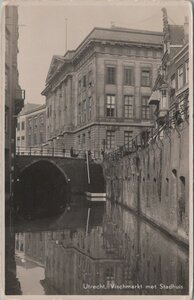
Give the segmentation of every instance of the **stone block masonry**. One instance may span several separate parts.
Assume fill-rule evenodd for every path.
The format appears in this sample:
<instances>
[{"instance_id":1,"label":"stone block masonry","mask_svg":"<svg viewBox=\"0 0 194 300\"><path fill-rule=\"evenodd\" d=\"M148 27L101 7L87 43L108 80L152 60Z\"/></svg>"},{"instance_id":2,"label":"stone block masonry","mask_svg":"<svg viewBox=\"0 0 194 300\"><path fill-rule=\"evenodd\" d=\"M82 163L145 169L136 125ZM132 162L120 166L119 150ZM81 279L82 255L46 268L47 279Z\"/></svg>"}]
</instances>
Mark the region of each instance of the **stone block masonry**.
<instances>
[{"instance_id":1,"label":"stone block masonry","mask_svg":"<svg viewBox=\"0 0 194 300\"><path fill-rule=\"evenodd\" d=\"M189 141L189 127L187 121L183 121L179 126L168 131L164 131L155 139L150 142L148 146L144 148L140 148L135 152L127 155L119 160L115 161L109 159L104 161L104 173L107 184L106 191L108 197L141 215L170 234L172 236L183 243L188 244L189 236Z\"/></svg>"}]
</instances>

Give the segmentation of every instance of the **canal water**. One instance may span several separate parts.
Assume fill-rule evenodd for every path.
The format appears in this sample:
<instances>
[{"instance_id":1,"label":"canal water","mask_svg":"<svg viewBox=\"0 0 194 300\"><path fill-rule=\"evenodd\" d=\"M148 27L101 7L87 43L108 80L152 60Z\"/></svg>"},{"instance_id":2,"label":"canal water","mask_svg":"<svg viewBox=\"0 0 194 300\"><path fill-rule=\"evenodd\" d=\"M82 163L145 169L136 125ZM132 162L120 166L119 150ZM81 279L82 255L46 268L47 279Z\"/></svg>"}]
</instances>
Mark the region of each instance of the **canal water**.
<instances>
[{"instance_id":1,"label":"canal water","mask_svg":"<svg viewBox=\"0 0 194 300\"><path fill-rule=\"evenodd\" d=\"M80 197L71 207L59 215L51 218L36 220L23 220L14 225L14 251L9 253L8 266L13 268L12 274L15 274L18 289L13 291L11 280L6 283L6 294L43 295L116 295L148 295L159 294L180 295L188 293L188 280L189 263L188 250L174 241L154 227L144 221L137 215L109 200L105 203L91 204Z\"/></svg>"}]
</instances>

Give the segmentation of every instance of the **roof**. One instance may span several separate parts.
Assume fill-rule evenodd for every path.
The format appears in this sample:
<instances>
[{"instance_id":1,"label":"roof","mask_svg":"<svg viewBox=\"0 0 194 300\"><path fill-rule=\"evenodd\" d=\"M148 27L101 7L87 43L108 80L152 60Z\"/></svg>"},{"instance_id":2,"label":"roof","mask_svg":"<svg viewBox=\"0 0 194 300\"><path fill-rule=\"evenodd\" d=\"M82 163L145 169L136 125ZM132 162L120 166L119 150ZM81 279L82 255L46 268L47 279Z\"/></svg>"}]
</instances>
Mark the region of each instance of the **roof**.
<instances>
[{"instance_id":1,"label":"roof","mask_svg":"<svg viewBox=\"0 0 194 300\"><path fill-rule=\"evenodd\" d=\"M45 108L46 106L46 104L41 105L39 104L27 103L24 107L19 115L20 116L26 115L40 110Z\"/></svg>"},{"instance_id":2,"label":"roof","mask_svg":"<svg viewBox=\"0 0 194 300\"><path fill-rule=\"evenodd\" d=\"M144 43L154 43L158 44L162 43L163 32L146 31L142 30L130 29L118 27L113 27L109 29L95 27L92 31L87 38L92 39L110 40L119 41L135 42Z\"/></svg>"},{"instance_id":3,"label":"roof","mask_svg":"<svg viewBox=\"0 0 194 300\"><path fill-rule=\"evenodd\" d=\"M172 45L182 45L184 42L184 27L180 25L168 25L169 27L170 41Z\"/></svg>"},{"instance_id":4,"label":"roof","mask_svg":"<svg viewBox=\"0 0 194 300\"><path fill-rule=\"evenodd\" d=\"M163 32L150 31L133 29L119 27L105 28L95 27L86 37L81 43L75 50L68 50L64 56L56 55L53 56L48 72L46 79L46 85L51 80L65 63L73 61L74 57L81 52L86 45L92 41L110 42L114 43L119 42L117 43L138 44L148 44L153 45L157 47L162 47L163 36ZM44 95L45 90L41 93Z\"/></svg>"},{"instance_id":5,"label":"roof","mask_svg":"<svg viewBox=\"0 0 194 300\"><path fill-rule=\"evenodd\" d=\"M39 104L31 103L26 103L22 109L19 115L20 116L24 115L29 112L40 106Z\"/></svg>"},{"instance_id":6,"label":"roof","mask_svg":"<svg viewBox=\"0 0 194 300\"><path fill-rule=\"evenodd\" d=\"M46 83L50 80L50 79L63 64L65 60L64 56L58 55L53 55L50 65L48 73L47 72Z\"/></svg>"},{"instance_id":7,"label":"roof","mask_svg":"<svg viewBox=\"0 0 194 300\"><path fill-rule=\"evenodd\" d=\"M98 40L105 41L119 42L134 43L145 44L147 43L157 45L157 46L162 44L163 36L163 32L150 31L133 29L119 27L105 28L95 27L82 42L77 48L75 51L75 54L90 41Z\"/></svg>"},{"instance_id":8,"label":"roof","mask_svg":"<svg viewBox=\"0 0 194 300\"><path fill-rule=\"evenodd\" d=\"M65 54L64 57L65 60L68 60L72 58L75 52L75 50L70 50L72 51L68 50Z\"/></svg>"}]
</instances>

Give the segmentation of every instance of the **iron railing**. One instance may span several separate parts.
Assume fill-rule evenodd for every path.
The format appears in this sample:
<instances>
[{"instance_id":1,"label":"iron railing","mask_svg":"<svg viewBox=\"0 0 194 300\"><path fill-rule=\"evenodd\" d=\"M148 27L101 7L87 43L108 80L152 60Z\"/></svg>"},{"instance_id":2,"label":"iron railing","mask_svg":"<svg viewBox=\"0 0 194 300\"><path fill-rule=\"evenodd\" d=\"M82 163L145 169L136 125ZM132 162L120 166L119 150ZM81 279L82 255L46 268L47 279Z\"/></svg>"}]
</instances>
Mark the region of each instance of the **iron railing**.
<instances>
[{"instance_id":1,"label":"iron railing","mask_svg":"<svg viewBox=\"0 0 194 300\"><path fill-rule=\"evenodd\" d=\"M104 154L104 159L106 160L110 160L115 161L120 159L125 156L130 154L136 152L138 148L144 148L151 144L153 142L157 140L162 138L163 134L168 132L174 128L179 129L180 124L184 121L188 121L189 115L189 105L188 98L184 98L178 103L174 103L170 108L165 117L164 116L161 123L158 118L157 122L158 126L155 128L148 129L144 131L143 132L132 139L126 144L113 151Z\"/></svg>"},{"instance_id":2,"label":"iron railing","mask_svg":"<svg viewBox=\"0 0 194 300\"><path fill-rule=\"evenodd\" d=\"M86 151L88 154L88 158L89 160L93 159L94 160L101 159L101 155L100 151L94 150L95 151L68 149L55 148L35 147L16 147L16 155L23 156L37 156L56 157L75 158L82 158L86 159Z\"/></svg>"}]
</instances>

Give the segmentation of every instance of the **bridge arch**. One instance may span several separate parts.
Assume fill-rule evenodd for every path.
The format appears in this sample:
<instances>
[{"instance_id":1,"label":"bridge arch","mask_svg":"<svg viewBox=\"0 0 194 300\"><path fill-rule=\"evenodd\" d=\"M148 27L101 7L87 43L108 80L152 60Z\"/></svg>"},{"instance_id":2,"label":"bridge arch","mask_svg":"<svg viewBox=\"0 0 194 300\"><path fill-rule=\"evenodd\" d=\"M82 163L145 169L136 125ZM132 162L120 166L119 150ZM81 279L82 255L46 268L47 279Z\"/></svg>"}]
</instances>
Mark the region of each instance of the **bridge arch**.
<instances>
[{"instance_id":1,"label":"bridge arch","mask_svg":"<svg viewBox=\"0 0 194 300\"><path fill-rule=\"evenodd\" d=\"M57 161L51 159L46 158L42 159L38 158L32 161L29 161L27 164L23 165L21 169L19 170L19 174L16 175L19 176L27 169L34 166L36 164L43 162L43 161L49 163L47 164L51 164L59 170L63 175L67 183L71 180L70 179L66 172L65 173L64 168L61 167L57 162Z\"/></svg>"},{"instance_id":2,"label":"bridge arch","mask_svg":"<svg viewBox=\"0 0 194 300\"><path fill-rule=\"evenodd\" d=\"M58 212L64 209L66 205L70 202L71 188L71 182L69 177L66 173L64 169L61 168L59 164L51 159L42 159L36 158L32 160L25 161L25 164L21 165L17 173L15 191L15 198L16 210L17 214L21 215L26 218L46 216L52 215L54 212Z\"/></svg>"}]
</instances>

